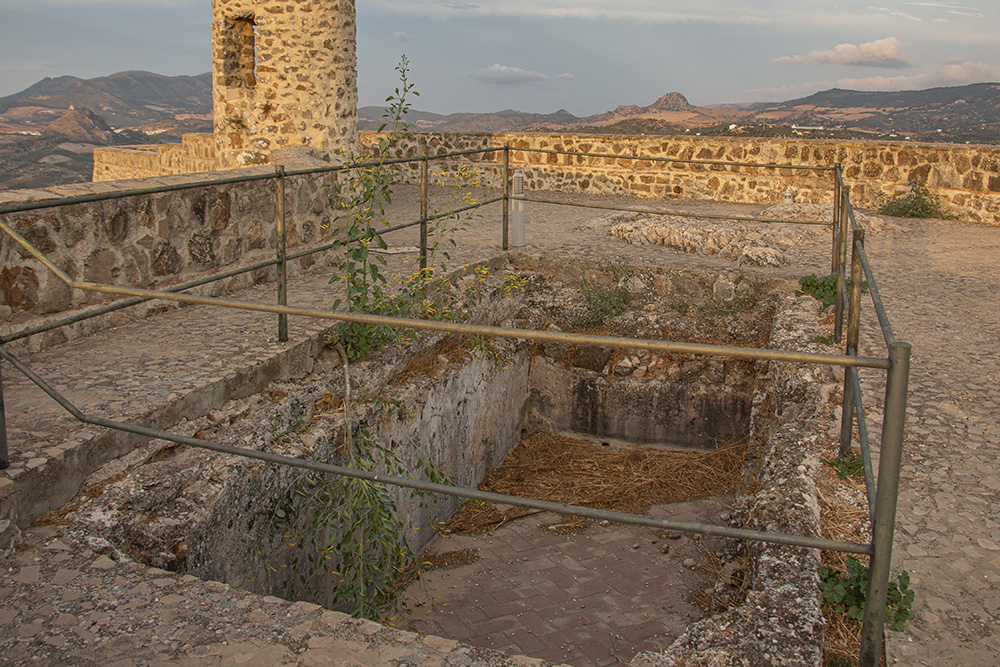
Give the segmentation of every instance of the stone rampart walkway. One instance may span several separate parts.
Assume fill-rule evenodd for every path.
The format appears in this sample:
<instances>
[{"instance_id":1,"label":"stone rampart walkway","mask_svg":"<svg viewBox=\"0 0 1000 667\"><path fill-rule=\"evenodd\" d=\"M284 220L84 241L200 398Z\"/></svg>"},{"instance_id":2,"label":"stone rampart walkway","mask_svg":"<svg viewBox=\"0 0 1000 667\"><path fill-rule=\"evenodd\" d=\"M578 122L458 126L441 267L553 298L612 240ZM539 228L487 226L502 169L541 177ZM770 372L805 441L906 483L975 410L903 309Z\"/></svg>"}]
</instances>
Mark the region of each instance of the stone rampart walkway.
<instances>
[{"instance_id":1,"label":"stone rampart walkway","mask_svg":"<svg viewBox=\"0 0 1000 667\"><path fill-rule=\"evenodd\" d=\"M1000 228L950 221L902 221L868 237L872 259L897 337L915 345L894 566L912 572L917 617L902 634L890 636L887 647L890 662L902 665L975 665L1000 663L1000 413L1000 314L995 293L1000 282ZM5 662L142 663L396 664L445 665L533 664L524 658L504 662L499 656L445 641L359 624L321 609L263 598L219 585L117 562L107 544L55 526L25 532L23 543L5 557L0 578L0 654ZM292 319L290 344L277 343L273 317L190 306L24 358L30 367L63 389L85 409L112 418L167 426L209 410L235 391L259 391L268 377L304 374L321 344L326 324ZM13 467L0 474L0 524L14 512L43 507L38 494L69 494L79 477L65 485L66 472L130 445L70 422L5 362L3 372ZM739 268L726 259L679 253L655 246L632 246L610 237L601 225L584 224L601 212L536 206L529 208L528 251L598 258L627 256L634 262L730 271ZM498 211L460 232L453 265L499 255ZM828 242L817 240L796 248L789 265L770 271L788 279L828 270ZM292 285L290 304L316 306L330 303L327 269L300 276ZM271 286L235 298L272 302ZM874 321L866 322L867 344L878 342ZM392 240L398 246L415 245L414 233ZM866 401L877 412L882 396Z\"/></svg>"}]
</instances>

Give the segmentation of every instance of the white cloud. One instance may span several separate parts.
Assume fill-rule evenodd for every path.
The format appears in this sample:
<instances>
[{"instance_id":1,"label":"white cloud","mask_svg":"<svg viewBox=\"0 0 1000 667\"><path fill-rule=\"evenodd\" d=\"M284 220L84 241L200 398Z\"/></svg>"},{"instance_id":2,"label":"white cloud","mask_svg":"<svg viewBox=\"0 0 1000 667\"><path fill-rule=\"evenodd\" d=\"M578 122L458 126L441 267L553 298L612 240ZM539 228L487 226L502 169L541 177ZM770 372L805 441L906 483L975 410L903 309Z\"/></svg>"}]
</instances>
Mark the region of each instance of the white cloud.
<instances>
[{"instance_id":1,"label":"white cloud","mask_svg":"<svg viewBox=\"0 0 1000 667\"><path fill-rule=\"evenodd\" d=\"M909 21L918 22L922 21L922 19L912 14L891 8L892 7L883 7L873 6L868 9L876 14L890 17L901 18Z\"/></svg>"},{"instance_id":2,"label":"white cloud","mask_svg":"<svg viewBox=\"0 0 1000 667\"><path fill-rule=\"evenodd\" d=\"M410 35L405 32L398 31L393 34L393 39L398 42L403 43L409 42L411 39Z\"/></svg>"},{"instance_id":3,"label":"white cloud","mask_svg":"<svg viewBox=\"0 0 1000 667\"><path fill-rule=\"evenodd\" d=\"M494 85L522 85L546 81L549 77L543 73L525 70L520 68L510 67L496 63L489 67L476 73L474 77L481 82Z\"/></svg>"},{"instance_id":4,"label":"white cloud","mask_svg":"<svg viewBox=\"0 0 1000 667\"><path fill-rule=\"evenodd\" d=\"M573 79L575 78L573 74L571 73L565 72L567 73L561 73L555 78L560 79Z\"/></svg>"},{"instance_id":5,"label":"white cloud","mask_svg":"<svg viewBox=\"0 0 1000 667\"><path fill-rule=\"evenodd\" d=\"M748 95L779 100L785 100L808 95L835 87L849 90L878 91L917 90L930 88L963 85L974 83L1000 81L1000 65L992 65L981 62L974 63L961 59L952 59L945 62L935 71L912 75L888 76L880 76L861 78L845 78L835 81L817 81L777 87L748 90Z\"/></svg>"},{"instance_id":6,"label":"white cloud","mask_svg":"<svg viewBox=\"0 0 1000 667\"><path fill-rule=\"evenodd\" d=\"M902 43L895 36L857 45L851 44L839 44L833 49L813 51L806 55L786 56L772 60L772 64L782 65L787 64L824 64L895 68L913 67L915 63L904 52Z\"/></svg>"},{"instance_id":7,"label":"white cloud","mask_svg":"<svg viewBox=\"0 0 1000 667\"><path fill-rule=\"evenodd\" d=\"M913 75L889 77L881 76L855 79L847 78L837 81L838 87L860 90L901 90L960 85L972 83L1000 81L1000 65L993 65L981 62L970 62L963 59L951 59L946 61L935 71Z\"/></svg>"}]
</instances>

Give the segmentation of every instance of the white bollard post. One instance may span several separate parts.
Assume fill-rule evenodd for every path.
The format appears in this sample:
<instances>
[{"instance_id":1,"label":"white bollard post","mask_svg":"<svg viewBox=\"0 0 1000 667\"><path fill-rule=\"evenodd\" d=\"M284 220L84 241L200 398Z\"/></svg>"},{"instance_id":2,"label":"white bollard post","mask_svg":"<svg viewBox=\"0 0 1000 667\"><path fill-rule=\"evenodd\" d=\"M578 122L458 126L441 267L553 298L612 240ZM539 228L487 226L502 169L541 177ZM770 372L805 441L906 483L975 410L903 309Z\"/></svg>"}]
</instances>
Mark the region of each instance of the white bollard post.
<instances>
[{"instance_id":1,"label":"white bollard post","mask_svg":"<svg viewBox=\"0 0 1000 667\"><path fill-rule=\"evenodd\" d=\"M514 175L513 184L513 192L511 200L511 245L514 247L522 247L526 245L525 236L526 203L523 198L524 196L524 174L519 172Z\"/></svg>"}]
</instances>

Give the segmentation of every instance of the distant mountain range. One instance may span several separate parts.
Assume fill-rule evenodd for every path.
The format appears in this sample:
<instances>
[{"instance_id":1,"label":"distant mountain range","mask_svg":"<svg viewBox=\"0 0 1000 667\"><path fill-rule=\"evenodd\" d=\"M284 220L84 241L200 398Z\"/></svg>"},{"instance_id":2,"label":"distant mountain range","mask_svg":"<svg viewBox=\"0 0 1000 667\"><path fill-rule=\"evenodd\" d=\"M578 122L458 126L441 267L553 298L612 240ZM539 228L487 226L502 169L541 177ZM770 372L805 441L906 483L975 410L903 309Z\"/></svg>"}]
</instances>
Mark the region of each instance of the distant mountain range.
<instances>
[{"instance_id":1,"label":"distant mountain range","mask_svg":"<svg viewBox=\"0 0 1000 667\"><path fill-rule=\"evenodd\" d=\"M25 188L89 181L93 172L93 148L97 146L178 142L184 133L212 132L212 75L168 77L147 72L123 72L106 77L83 79L68 76L44 79L24 91L0 99L0 189Z\"/></svg>"},{"instance_id":2,"label":"distant mountain range","mask_svg":"<svg viewBox=\"0 0 1000 667\"><path fill-rule=\"evenodd\" d=\"M441 115L419 112L411 117L411 124L419 130L467 132L516 131L541 131L613 134L710 134L740 136L806 136L840 138L875 138L1000 144L1000 83L980 83L963 86L883 93L833 89L791 101L740 106L693 107L681 93L669 93L648 106L624 105L610 112L579 118L564 110L548 115L532 114L508 110L494 114L457 114ZM381 107L363 107L359 112L363 129L374 129L380 123Z\"/></svg>"},{"instance_id":3,"label":"distant mountain range","mask_svg":"<svg viewBox=\"0 0 1000 667\"><path fill-rule=\"evenodd\" d=\"M979 83L964 86L884 93L833 89L788 102L710 107L692 106L681 93L671 92L647 106L623 105L610 112L579 118L563 108L549 115L508 110L492 113L456 113L444 115L412 110L406 118L416 131L469 132L569 132L585 134L690 134L755 137L796 136L986 143L1000 144L1000 83ZM94 146L178 142L183 133L212 131L212 75L167 77L146 72L131 71L93 79L69 77L47 78L19 93L0 98L0 189L35 187L91 180ZM378 107L359 108L360 128L372 130L379 126L384 109Z\"/></svg>"},{"instance_id":4,"label":"distant mountain range","mask_svg":"<svg viewBox=\"0 0 1000 667\"><path fill-rule=\"evenodd\" d=\"M30 119L34 116L47 117L54 111L61 112L73 106L87 108L100 115L111 126L117 128L129 127L137 129L156 123L182 123L199 116L203 127L205 120L211 121L212 105L212 81L210 73L194 76L169 77L141 71L130 71L92 79L81 79L74 77L47 78L19 93L0 99L0 117L8 117L17 109L16 119Z\"/></svg>"}]
</instances>

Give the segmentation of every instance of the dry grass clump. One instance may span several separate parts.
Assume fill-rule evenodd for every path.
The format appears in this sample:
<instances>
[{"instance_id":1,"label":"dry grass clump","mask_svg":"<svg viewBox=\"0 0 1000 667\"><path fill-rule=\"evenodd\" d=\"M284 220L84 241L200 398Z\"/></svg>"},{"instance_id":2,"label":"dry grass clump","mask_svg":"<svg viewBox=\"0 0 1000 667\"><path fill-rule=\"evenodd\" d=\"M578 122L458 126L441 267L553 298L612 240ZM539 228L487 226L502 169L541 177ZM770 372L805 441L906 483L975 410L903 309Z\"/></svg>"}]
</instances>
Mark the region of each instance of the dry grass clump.
<instances>
[{"instance_id":1,"label":"dry grass clump","mask_svg":"<svg viewBox=\"0 0 1000 667\"><path fill-rule=\"evenodd\" d=\"M522 439L521 443L479 487L485 491L573 505L643 514L653 504L677 502L714 495L734 490L739 486L746 453L746 443L727 446L708 452L672 451L643 447L604 448L583 440L549 432L538 432ZM458 533L478 533L487 532L514 520L540 512L516 507L502 510L489 503L470 501L463 506L448 525L448 531ZM574 532L583 526L577 519L567 519L568 531Z\"/></svg>"},{"instance_id":2,"label":"dry grass clump","mask_svg":"<svg viewBox=\"0 0 1000 667\"><path fill-rule=\"evenodd\" d=\"M746 443L727 446L708 452L674 451L638 447L604 448L586 441L548 432L538 432L522 439L521 444L480 486L482 490L561 503L636 513L646 512L651 504L676 502L709 496L733 489L738 485L746 453Z\"/></svg>"},{"instance_id":3,"label":"dry grass clump","mask_svg":"<svg viewBox=\"0 0 1000 667\"><path fill-rule=\"evenodd\" d=\"M392 386L399 386L412 377L419 375L432 376L441 370L448 362L463 361L471 358L472 354L466 346L466 337L458 335L449 335L430 348L421 351L414 355L404 370L392 380Z\"/></svg>"}]
</instances>

